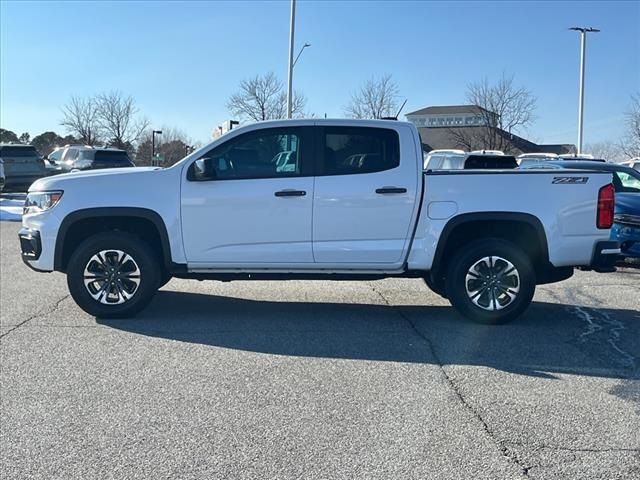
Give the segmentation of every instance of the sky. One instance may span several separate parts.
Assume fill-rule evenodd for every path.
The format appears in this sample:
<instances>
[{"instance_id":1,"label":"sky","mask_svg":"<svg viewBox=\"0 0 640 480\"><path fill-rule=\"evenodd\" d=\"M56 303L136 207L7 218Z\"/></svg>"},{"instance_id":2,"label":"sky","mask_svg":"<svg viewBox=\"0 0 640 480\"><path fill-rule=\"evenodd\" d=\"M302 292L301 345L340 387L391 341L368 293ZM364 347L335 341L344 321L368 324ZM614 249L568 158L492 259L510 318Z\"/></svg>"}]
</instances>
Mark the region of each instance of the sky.
<instances>
[{"instance_id":1,"label":"sky","mask_svg":"<svg viewBox=\"0 0 640 480\"><path fill-rule=\"evenodd\" d=\"M307 112L316 116L341 117L352 93L367 79L391 73L407 103L403 114L431 105L464 104L467 86L484 78L494 82L503 75L514 76L516 84L528 88L537 98L536 121L521 134L538 143L576 143L579 72L579 34L566 29L572 26L594 26L603 31L588 36L587 47L584 143L618 140L624 132L624 116L632 93L640 91L640 1L444 2L420 1L297 1L296 13L295 50L310 42L294 69L294 88L307 96ZM172 126L184 131L193 141L209 142L214 127L231 117L225 104L241 80L272 71L286 83L288 54L290 1L105 1L37 2L0 0L0 126L19 134L27 130L33 136L49 129L63 134L60 109L73 95L82 97L116 89L134 97L140 110L155 126Z\"/></svg>"}]
</instances>

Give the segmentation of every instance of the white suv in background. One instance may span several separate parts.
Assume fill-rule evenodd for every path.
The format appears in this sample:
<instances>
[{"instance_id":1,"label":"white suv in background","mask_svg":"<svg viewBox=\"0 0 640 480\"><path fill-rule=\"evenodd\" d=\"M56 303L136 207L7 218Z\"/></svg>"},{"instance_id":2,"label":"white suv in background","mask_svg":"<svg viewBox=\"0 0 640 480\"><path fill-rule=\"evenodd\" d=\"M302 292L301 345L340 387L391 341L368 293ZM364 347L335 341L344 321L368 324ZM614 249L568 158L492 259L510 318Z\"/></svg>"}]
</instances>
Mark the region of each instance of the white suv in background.
<instances>
[{"instance_id":1,"label":"white suv in background","mask_svg":"<svg viewBox=\"0 0 640 480\"><path fill-rule=\"evenodd\" d=\"M520 167L527 167L527 166L551 160L558 160L558 154L548 153L541 153L528 153L519 155L517 158L518 163Z\"/></svg>"},{"instance_id":2,"label":"white suv in background","mask_svg":"<svg viewBox=\"0 0 640 480\"><path fill-rule=\"evenodd\" d=\"M438 149L436 150L432 150L424 155L424 170L453 169L462 169L466 152L462 150L450 149Z\"/></svg>"},{"instance_id":3,"label":"white suv in background","mask_svg":"<svg viewBox=\"0 0 640 480\"><path fill-rule=\"evenodd\" d=\"M640 157L635 157L631 159L631 160L623 162L621 164L640 171Z\"/></svg>"}]
</instances>

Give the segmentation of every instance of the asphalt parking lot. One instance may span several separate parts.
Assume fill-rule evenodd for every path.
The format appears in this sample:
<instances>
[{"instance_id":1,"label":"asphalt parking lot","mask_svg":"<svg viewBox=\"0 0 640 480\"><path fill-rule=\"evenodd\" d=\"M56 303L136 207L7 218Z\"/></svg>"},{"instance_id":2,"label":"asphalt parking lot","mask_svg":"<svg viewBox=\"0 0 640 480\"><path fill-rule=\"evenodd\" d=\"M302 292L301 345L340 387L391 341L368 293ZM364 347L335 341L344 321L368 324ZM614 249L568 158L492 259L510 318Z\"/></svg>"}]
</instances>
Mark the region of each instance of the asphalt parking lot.
<instances>
[{"instance_id":1,"label":"asphalt parking lot","mask_svg":"<svg viewBox=\"0 0 640 480\"><path fill-rule=\"evenodd\" d=\"M370 282L215 282L172 280L138 319L101 321L83 313L68 295L65 278L60 274L35 274L20 262L17 239L18 222L0 222L0 407L0 478L122 478L387 479L640 478L640 270L625 269L613 274L578 273L567 282L538 288L533 306L517 322L496 328L468 323L418 280L389 280Z\"/></svg>"}]
</instances>

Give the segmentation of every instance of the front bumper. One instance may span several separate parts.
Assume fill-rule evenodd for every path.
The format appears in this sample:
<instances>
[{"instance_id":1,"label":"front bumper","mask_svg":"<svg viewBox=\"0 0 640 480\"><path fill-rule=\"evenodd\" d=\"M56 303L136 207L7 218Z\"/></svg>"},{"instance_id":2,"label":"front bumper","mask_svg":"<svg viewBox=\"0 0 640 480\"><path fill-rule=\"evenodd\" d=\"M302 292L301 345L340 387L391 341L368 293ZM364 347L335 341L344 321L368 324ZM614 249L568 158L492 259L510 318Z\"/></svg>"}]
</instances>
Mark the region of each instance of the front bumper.
<instances>
[{"instance_id":1,"label":"front bumper","mask_svg":"<svg viewBox=\"0 0 640 480\"><path fill-rule=\"evenodd\" d=\"M22 260L27 266L34 270L41 272L47 270L40 270L31 263L36 261L40 258L42 251L42 243L39 231L24 227L19 230L18 235L20 243Z\"/></svg>"},{"instance_id":2,"label":"front bumper","mask_svg":"<svg viewBox=\"0 0 640 480\"><path fill-rule=\"evenodd\" d=\"M619 242L615 240L608 240L606 241L600 241L596 243L592 257L590 269L600 273L615 272L616 270L615 264L619 257L621 252Z\"/></svg>"},{"instance_id":3,"label":"front bumper","mask_svg":"<svg viewBox=\"0 0 640 480\"><path fill-rule=\"evenodd\" d=\"M611 230L611 239L618 241L620 243L622 256L627 257L640 257L640 225L636 225L619 223L614 223L614 224Z\"/></svg>"}]
</instances>

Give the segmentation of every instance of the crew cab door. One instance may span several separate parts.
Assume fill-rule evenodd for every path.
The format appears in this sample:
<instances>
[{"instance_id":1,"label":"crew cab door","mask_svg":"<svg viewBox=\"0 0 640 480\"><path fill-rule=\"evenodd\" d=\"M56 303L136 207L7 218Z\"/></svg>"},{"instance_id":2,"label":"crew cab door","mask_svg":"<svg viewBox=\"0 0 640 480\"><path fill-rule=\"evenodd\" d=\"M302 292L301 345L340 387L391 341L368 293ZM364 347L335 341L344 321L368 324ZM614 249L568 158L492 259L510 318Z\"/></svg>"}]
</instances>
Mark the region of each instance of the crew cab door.
<instances>
[{"instance_id":1,"label":"crew cab door","mask_svg":"<svg viewBox=\"0 0 640 480\"><path fill-rule=\"evenodd\" d=\"M335 265L344 268L362 268L366 269L399 268L405 259L417 214L422 156L416 149L416 141L409 127L398 125L398 129L373 127L329 126L317 128L316 149L318 160L313 212L313 250L315 260L319 268Z\"/></svg>"},{"instance_id":2,"label":"crew cab door","mask_svg":"<svg viewBox=\"0 0 640 480\"><path fill-rule=\"evenodd\" d=\"M263 128L242 134L214 147L186 168L181 194L181 213L184 249L189 268L264 268L313 263L311 230L312 206L314 192L312 136L311 126L286 128Z\"/></svg>"}]
</instances>

